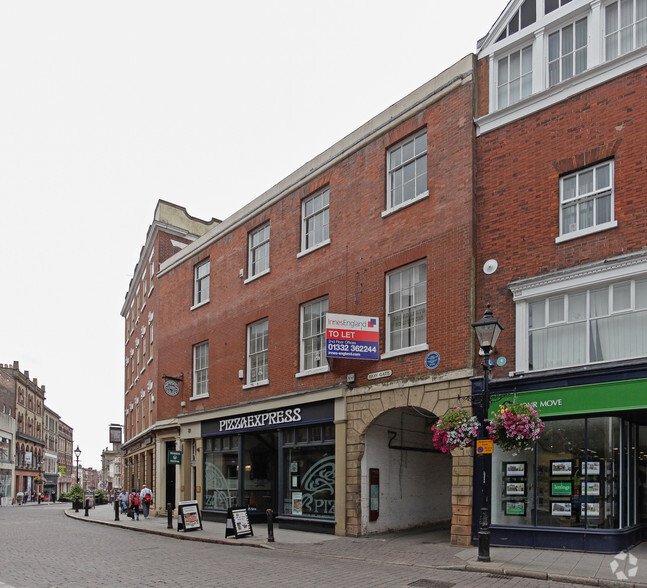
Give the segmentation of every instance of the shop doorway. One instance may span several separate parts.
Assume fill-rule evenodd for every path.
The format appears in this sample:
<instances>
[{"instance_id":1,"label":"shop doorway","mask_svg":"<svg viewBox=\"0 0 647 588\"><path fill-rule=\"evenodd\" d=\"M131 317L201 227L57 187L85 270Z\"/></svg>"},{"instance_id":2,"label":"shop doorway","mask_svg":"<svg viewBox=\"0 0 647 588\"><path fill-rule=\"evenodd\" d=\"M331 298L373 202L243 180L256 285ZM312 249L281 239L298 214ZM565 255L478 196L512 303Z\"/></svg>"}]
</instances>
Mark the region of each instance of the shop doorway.
<instances>
[{"instance_id":1,"label":"shop doorway","mask_svg":"<svg viewBox=\"0 0 647 588\"><path fill-rule=\"evenodd\" d=\"M362 534L366 534L427 526L450 529L452 513L451 495L452 487L452 455L441 453L433 448L430 428L436 418L431 412L414 407L405 407L391 410L381 415L368 427L365 438L365 452L362 461ZM378 513L375 512L375 498L377 494Z\"/></svg>"},{"instance_id":2,"label":"shop doorway","mask_svg":"<svg viewBox=\"0 0 647 588\"><path fill-rule=\"evenodd\" d=\"M241 477L243 506L247 507L250 513L260 512L264 517L267 509L277 510L276 490L277 470L277 431L249 433L243 435L242 459L243 473Z\"/></svg>"}]
</instances>

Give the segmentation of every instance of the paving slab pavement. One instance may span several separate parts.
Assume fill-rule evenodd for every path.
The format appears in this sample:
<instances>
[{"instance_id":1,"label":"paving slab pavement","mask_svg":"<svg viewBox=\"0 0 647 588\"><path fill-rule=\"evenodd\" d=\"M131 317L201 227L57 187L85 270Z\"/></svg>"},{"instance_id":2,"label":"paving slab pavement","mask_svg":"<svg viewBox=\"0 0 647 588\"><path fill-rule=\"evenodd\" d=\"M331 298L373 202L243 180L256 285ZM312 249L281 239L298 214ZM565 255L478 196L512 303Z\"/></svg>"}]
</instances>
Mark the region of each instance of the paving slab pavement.
<instances>
[{"instance_id":1,"label":"paving slab pavement","mask_svg":"<svg viewBox=\"0 0 647 588\"><path fill-rule=\"evenodd\" d=\"M86 518L84 508L76 512L68 504L61 505L66 515L79 521L104 524L135 531L159 534L185 540L209 542L266 549L282 549L336 558L376 561L427 568L451 569L490 573L602 587L647 588L647 543L643 543L623 554L600 554L507 547L491 547L491 562L478 562L478 548L453 546L449 542L449 532L422 529L373 535L355 538L283 529L274 523L274 541L269 541L267 524L253 526L253 535L239 538L225 537L225 522L202 521L203 529L187 532L177 531L177 517L173 517L171 530L166 516L150 516L146 519L140 514L140 520L132 520L122 514L116 522L113 505L101 505L89 510Z\"/></svg>"}]
</instances>

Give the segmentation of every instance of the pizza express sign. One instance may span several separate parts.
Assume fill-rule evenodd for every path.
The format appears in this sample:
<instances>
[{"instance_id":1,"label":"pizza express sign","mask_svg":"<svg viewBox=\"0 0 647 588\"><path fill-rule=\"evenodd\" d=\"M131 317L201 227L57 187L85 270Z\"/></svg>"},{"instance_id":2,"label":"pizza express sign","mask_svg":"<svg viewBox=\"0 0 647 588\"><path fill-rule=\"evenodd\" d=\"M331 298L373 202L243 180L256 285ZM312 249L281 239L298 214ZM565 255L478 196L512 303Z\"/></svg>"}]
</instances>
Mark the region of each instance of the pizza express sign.
<instances>
[{"instance_id":1,"label":"pizza express sign","mask_svg":"<svg viewBox=\"0 0 647 588\"><path fill-rule=\"evenodd\" d=\"M227 417L206 422L203 426L203 435L238 432L261 429L276 428L284 426L292 426L324 421L329 421L333 419L334 413L332 402L318 403L292 406L274 410Z\"/></svg>"}]
</instances>

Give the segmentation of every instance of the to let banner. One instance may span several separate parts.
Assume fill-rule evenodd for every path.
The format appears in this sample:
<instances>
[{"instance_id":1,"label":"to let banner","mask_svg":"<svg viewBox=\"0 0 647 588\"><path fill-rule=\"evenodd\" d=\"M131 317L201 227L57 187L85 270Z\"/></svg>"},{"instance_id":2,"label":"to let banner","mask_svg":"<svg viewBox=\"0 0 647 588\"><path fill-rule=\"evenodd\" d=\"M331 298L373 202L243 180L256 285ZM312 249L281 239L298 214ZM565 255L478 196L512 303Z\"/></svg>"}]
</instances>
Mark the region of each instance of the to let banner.
<instances>
[{"instance_id":1,"label":"to let banner","mask_svg":"<svg viewBox=\"0 0 647 588\"><path fill-rule=\"evenodd\" d=\"M326 318L326 357L333 358L379 360L379 318L327 313Z\"/></svg>"}]
</instances>

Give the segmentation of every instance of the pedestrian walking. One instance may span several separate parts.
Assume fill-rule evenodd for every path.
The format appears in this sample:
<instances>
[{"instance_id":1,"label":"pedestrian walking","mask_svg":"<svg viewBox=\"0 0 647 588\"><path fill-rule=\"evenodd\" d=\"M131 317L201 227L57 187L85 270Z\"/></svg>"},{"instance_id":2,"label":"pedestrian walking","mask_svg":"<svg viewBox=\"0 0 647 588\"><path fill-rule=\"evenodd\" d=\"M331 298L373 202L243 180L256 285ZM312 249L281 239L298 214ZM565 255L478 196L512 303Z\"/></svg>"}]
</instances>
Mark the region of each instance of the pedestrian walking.
<instances>
[{"instance_id":1,"label":"pedestrian walking","mask_svg":"<svg viewBox=\"0 0 647 588\"><path fill-rule=\"evenodd\" d=\"M128 493L123 490L122 490L119 496L119 500L121 504L121 514L125 514L127 512L128 508Z\"/></svg>"},{"instance_id":2,"label":"pedestrian walking","mask_svg":"<svg viewBox=\"0 0 647 588\"><path fill-rule=\"evenodd\" d=\"M56 501L57 496L56 491L53 491L51 494L51 499L53 505Z\"/></svg>"},{"instance_id":3,"label":"pedestrian walking","mask_svg":"<svg viewBox=\"0 0 647 588\"><path fill-rule=\"evenodd\" d=\"M133 514L128 516L134 519L139 520L140 508L140 499L139 494L134 488L129 496L129 507Z\"/></svg>"},{"instance_id":4,"label":"pedestrian walking","mask_svg":"<svg viewBox=\"0 0 647 588\"><path fill-rule=\"evenodd\" d=\"M152 500L152 492L145 483L140 493L140 500L142 505L143 513L145 519L148 517Z\"/></svg>"}]
</instances>

